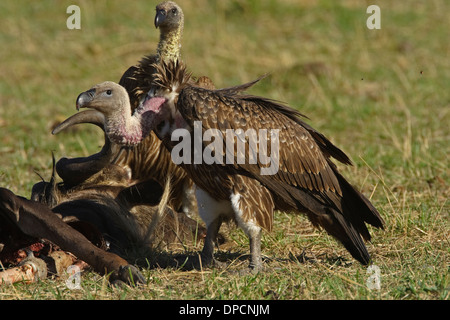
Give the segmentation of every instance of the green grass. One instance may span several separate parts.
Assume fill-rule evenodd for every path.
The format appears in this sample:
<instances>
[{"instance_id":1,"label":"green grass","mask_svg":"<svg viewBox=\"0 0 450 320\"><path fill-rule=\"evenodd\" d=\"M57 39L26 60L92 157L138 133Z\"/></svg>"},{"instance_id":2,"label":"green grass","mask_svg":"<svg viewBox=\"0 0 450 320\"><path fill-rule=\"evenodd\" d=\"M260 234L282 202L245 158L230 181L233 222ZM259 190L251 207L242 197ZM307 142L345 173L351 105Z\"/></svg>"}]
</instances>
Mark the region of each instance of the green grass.
<instances>
[{"instance_id":1,"label":"green grass","mask_svg":"<svg viewBox=\"0 0 450 320\"><path fill-rule=\"evenodd\" d=\"M197 75L209 75L219 88L245 82L267 73L271 75L252 89L252 93L287 102L310 117L309 123L329 137L353 159L355 166L341 169L345 176L369 196L386 221L386 231L370 229L374 240L367 246L381 272L381 290L369 290L366 285L367 270L351 259L342 247L322 232L313 229L303 217L280 213L276 215L274 231L263 235L263 252L272 271L256 275L241 276L219 270L185 271L174 268L155 268L142 270L149 282L144 287L117 289L108 287L104 278L92 273L82 274L82 290L69 290L61 280L48 280L28 285L0 286L0 299L391 299L449 299L449 202L450 78L448 1L375 1L381 8L381 30L367 30L367 4L356 1L214 1L198 0L182 3L186 21L182 53L190 69ZM52 126L75 112L75 100L78 94L95 84L107 80L118 81L123 71L145 54L155 50L159 35L152 25L155 2L141 1L124 2L119 0L26 2L5 0L0 3L0 185L29 198L32 185L39 180L35 170L47 178L51 171L51 151L58 157L88 155L98 151L104 139L99 131L89 126L57 136L50 135ZM247 262L240 257L248 254L248 242L241 230L230 229L230 243L219 252L218 257L233 262L231 269L243 268ZM71 3L81 6L82 30L68 30L66 9ZM188 250L195 254L202 246L188 244Z\"/></svg>"}]
</instances>

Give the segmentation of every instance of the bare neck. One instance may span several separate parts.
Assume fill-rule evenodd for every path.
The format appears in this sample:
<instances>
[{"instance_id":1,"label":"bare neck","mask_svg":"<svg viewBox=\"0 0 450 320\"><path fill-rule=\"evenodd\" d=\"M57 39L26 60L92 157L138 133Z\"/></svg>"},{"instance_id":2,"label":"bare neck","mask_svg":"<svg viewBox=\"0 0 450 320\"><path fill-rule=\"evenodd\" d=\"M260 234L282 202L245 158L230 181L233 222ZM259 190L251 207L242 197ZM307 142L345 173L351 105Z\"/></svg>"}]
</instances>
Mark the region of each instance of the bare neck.
<instances>
[{"instance_id":1,"label":"bare neck","mask_svg":"<svg viewBox=\"0 0 450 320\"><path fill-rule=\"evenodd\" d=\"M183 30L182 24L179 28L165 32L161 32L159 44L158 43L157 53L160 58L166 61L171 60L176 60L180 58L181 41Z\"/></svg>"},{"instance_id":2,"label":"bare neck","mask_svg":"<svg viewBox=\"0 0 450 320\"><path fill-rule=\"evenodd\" d=\"M108 118L105 124L105 131L112 142L120 145L133 146L139 144L150 132L150 128L145 119L145 115L143 115L139 112L134 112L133 116L131 113L130 106L125 104L115 115Z\"/></svg>"}]
</instances>

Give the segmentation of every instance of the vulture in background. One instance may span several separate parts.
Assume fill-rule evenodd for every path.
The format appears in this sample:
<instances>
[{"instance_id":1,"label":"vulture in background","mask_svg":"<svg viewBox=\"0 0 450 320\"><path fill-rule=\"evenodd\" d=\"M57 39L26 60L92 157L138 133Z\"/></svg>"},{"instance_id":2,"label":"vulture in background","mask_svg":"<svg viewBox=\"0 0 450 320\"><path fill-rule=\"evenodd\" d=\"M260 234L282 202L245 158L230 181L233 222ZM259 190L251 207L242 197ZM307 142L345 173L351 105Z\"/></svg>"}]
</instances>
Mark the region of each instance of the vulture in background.
<instances>
[{"instance_id":1,"label":"vulture in background","mask_svg":"<svg viewBox=\"0 0 450 320\"><path fill-rule=\"evenodd\" d=\"M172 196L169 205L176 211L182 210L188 213L195 210L195 201L192 189L192 183L182 168L176 166L171 160L170 154L154 133L150 133L139 145L122 147L110 141L109 137L105 135L105 145L99 153L86 158L62 159L58 162L56 167L58 174L68 186L75 186L94 175L107 165L112 164L129 169L132 180L154 179L164 187L167 177L171 177ZM130 101L130 116L147 94L154 80L155 66L160 61L174 61L180 58L181 43L184 25L184 15L182 9L175 2L166 1L157 5L154 23L155 27L160 29L160 37L156 53L144 56L136 66L131 66L122 76L119 82L127 91ZM93 123L104 129L104 119L102 115L92 110L88 110L76 114L66 120L53 130L54 135L70 126L81 123ZM205 86L214 87L209 79L201 76L197 81Z\"/></svg>"},{"instance_id":2,"label":"vulture in background","mask_svg":"<svg viewBox=\"0 0 450 320\"><path fill-rule=\"evenodd\" d=\"M383 228L384 221L374 206L339 173L333 159L347 165L351 164L350 159L323 135L301 120L302 115L297 111L274 100L242 93L261 79L239 86L216 90L205 89L192 84L184 63L177 60L154 65L157 70L155 86L131 116L126 89L112 82L104 82L79 95L77 108L90 108L102 114L105 119L105 133L117 144L135 144L153 130L169 150L173 150L177 143L171 134L179 129L186 134L186 139L191 142L188 161L179 163L196 185L196 194L199 213L208 228L201 259L207 264L213 263L214 242L223 221L233 219L249 237L251 257L250 267L256 271L262 268L261 247L261 229L272 230L274 210L304 213L314 226L322 228L343 244L354 258L366 266L371 260L363 240L371 239L366 223L378 228ZM244 155L246 161L236 161L239 155L238 149L228 145L226 137L229 131L238 132L239 128L243 131L264 129L276 133L270 139L270 148L263 145L261 135L258 144L252 144L249 137ZM215 148L216 160L209 164L195 161L195 130L200 128L202 137L211 130L221 134L213 138L221 137L223 149ZM263 153L270 155L277 161L275 170L260 158ZM200 152L204 153L210 145L203 138ZM228 159L229 153L234 160L230 163Z\"/></svg>"}]
</instances>

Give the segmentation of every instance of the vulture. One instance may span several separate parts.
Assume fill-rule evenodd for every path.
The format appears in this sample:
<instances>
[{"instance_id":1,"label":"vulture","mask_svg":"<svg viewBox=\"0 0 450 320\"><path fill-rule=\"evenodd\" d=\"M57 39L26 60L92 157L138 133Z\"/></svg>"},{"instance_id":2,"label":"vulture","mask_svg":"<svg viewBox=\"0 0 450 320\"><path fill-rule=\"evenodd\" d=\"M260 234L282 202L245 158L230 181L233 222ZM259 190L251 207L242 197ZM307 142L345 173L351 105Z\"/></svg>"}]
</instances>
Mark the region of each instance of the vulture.
<instances>
[{"instance_id":1,"label":"vulture","mask_svg":"<svg viewBox=\"0 0 450 320\"><path fill-rule=\"evenodd\" d=\"M112 142L105 135L105 144L100 152L86 158L60 159L56 166L57 172L67 186L76 186L93 176L108 165L113 164L124 168L128 168L132 176L132 180L154 179L164 186L168 176L171 176L172 196L169 204L176 211L182 210L188 213L195 209L192 189L192 182L181 168L176 166L170 159L170 154L154 133L150 133L141 143L132 147L128 146L123 147ZM154 24L160 31L160 39L155 53L144 56L136 66L132 66L125 71L118 83L127 90L130 101L130 113L137 108L140 102L146 95L152 84L155 71L154 65L161 60L166 61L177 60L180 56L181 42L184 25L184 15L180 6L170 0L157 4ZM70 126L81 123L93 123L104 129L104 118L96 112L88 110L76 114L67 119L55 128L52 133L56 134ZM204 76L198 79L204 81Z\"/></svg>"},{"instance_id":2,"label":"vulture","mask_svg":"<svg viewBox=\"0 0 450 320\"><path fill-rule=\"evenodd\" d=\"M366 266L371 260L363 240L371 239L366 223L378 228L383 228L384 222L379 213L366 197L351 185L339 172L332 159L347 165L352 164L348 156L325 137L302 120L303 115L294 109L277 101L243 93L262 78L246 84L218 90L202 88L191 83L191 75L181 61L177 60L153 65L157 70L153 87L139 107L131 116L126 89L112 82L104 82L79 95L77 102L77 108L91 108L104 116L106 134L117 144L136 144L153 130L174 157L175 148L180 155L179 144L186 142L190 149L183 149L183 160L179 164L195 183L198 211L207 228L207 234L201 255L203 263L213 264L214 242L222 222L231 219L249 236L251 256L250 269L257 270L262 269L261 244L261 229L272 230L274 210L304 213L313 225L321 228L341 242L354 258ZM245 142L245 150L239 149L229 142L228 134L235 134L237 139ZM197 161L198 154L211 152L212 143L215 156L214 161ZM259 137L238 135L243 132L259 132ZM200 130L200 150L195 145L198 134L195 130ZM213 142L204 136L215 132ZM274 161L267 161L269 153Z\"/></svg>"}]
</instances>

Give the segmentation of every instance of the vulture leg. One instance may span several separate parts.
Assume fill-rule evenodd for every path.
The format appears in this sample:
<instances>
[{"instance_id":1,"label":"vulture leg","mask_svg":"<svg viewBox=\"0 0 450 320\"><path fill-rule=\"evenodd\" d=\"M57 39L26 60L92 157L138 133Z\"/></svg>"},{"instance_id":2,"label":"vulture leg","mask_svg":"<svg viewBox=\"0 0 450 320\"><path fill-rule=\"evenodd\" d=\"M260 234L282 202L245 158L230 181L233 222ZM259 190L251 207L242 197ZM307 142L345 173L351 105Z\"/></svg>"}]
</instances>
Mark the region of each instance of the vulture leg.
<instances>
[{"instance_id":1,"label":"vulture leg","mask_svg":"<svg viewBox=\"0 0 450 320\"><path fill-rule=\"evenodd\" d=\"M212 221L207 227L207 231L203 249L201 253L202 265L207 266L212 266L214 263L214 247L222 221L221 217L218 217Z\"/></svg>"},{"instance_id":2,"label":"vulture leg","mask_svg":"<svg viewBox=\"0 0 450 320\"><path fill-rule=\"evenodd\" d=\"M19 227L20 230L27 235L34 237L47 239L61 247L61 249L70 252L93 267L95 271L104 274L111 273L111 281L119 280L131 283L145 282L145 279L135 267L130 265L127 261L112 253L107 252L93 245L87 238L64 222L45 205L22 198L17 196L9 190L4 188L0 188L0 213L7 219Z\"/></svg>"},{"instance_id":3,"label":"vulture leg","mask_svg":"<svg viewBox=\"0 0 450 320\"><path fill-rule=\"evenodd\" d=\"M261 238L262 228L270 231L273 223L273 217L274 203L270 191L259 182L250 178L242 176L234 176L230 179L233 183L233 191L230 198L234 212L238 225L245 233L249 237L251 258L249 267L251 272L258 272L263 268L261 250Z\"/></svg>"},{"instance_id":4,"label":"vulture leg","mask_svg":"<svg viewBox=\"0 0 450 320\"><path fill-rule=\"evenodd\" d=\"M261 229L259 229L258 232L252 233L254 234L249 235L250 245L250 251L251 257L250 266L249 266L252 271L257 272L261 270L263 265L262 263L261 246Z\"/></svg>"}]
</instances>

